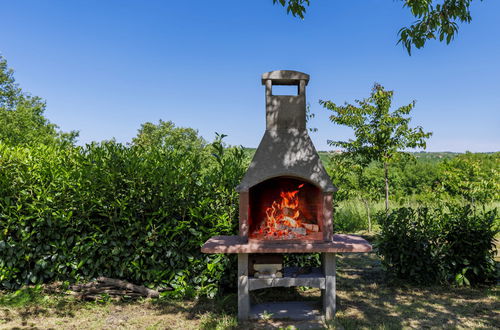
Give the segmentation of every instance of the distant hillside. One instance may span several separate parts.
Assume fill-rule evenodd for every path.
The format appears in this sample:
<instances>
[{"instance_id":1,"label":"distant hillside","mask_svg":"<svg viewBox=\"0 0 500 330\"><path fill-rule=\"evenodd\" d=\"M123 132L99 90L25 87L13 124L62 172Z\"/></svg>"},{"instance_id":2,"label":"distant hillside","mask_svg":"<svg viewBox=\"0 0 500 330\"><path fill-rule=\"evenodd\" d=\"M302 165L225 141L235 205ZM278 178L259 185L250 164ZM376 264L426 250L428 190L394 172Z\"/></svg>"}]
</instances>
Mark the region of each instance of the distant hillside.
<instances>
[{"instance_id":1,"label":"distant hillside","mask_svg":"<svg viewBox=\"0 0 500 330\"><path fill-rule=\"evenodd\" d=\"M436 162L447 159L450 159L460 154L456 152L427 152L423 151L421 152L413 152L412 154L419 160L432 162ZM329 155L339 151L318 151L321 159L324 163L328 162ZM245 153L248 157L252 158L257 148L245 148Z\"/></svg>"}]
</instances>

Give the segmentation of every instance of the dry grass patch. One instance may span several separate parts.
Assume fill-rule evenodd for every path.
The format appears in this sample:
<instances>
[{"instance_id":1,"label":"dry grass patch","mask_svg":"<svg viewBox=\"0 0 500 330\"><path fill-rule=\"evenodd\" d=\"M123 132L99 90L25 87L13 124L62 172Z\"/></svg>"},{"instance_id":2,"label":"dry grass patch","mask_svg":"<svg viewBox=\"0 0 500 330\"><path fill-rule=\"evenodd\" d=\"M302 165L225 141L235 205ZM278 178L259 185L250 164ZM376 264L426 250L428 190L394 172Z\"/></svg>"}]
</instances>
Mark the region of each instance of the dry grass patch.
<instances>
[{"instance_id":1,"label":"dry grass patch","mask_svg":"<svg viewBox=\"0 0 500 330\"><path fill-rule=\"evenodd\" d=\"M29 303L23 306L0 306L0 328L33 328L98 329L167 329L230 328L235 326L234 310L230 308L228 314L219 308L215 300L160 301L148 300L129 302L118 302L86 303L77 301L72 298L53 295L34 304Z\"/></svg>"}]
</instances>

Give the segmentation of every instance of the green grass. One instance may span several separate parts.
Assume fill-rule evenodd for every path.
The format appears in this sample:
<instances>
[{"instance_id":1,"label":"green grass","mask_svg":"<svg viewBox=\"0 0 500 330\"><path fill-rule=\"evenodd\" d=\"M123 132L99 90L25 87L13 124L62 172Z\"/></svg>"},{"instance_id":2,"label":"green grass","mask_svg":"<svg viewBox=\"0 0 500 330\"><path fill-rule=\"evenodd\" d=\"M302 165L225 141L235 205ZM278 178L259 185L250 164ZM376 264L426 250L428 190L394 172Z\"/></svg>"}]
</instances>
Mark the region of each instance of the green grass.
<instances>
[{"instance_id":1,"label":"green grass","mask_svg":"<svg viewBox=\"0 0 500 330\"><path fill-rule=\"evenodd\" d=\"M43 302L45 298L41 293L43 288L39 285L32 287L26 287L16 291L9 293L3 294L5 295L0 296L0 306L11 307L19 307L26 306L32 304L39 304Z\"/></svg>"}]
</instances>

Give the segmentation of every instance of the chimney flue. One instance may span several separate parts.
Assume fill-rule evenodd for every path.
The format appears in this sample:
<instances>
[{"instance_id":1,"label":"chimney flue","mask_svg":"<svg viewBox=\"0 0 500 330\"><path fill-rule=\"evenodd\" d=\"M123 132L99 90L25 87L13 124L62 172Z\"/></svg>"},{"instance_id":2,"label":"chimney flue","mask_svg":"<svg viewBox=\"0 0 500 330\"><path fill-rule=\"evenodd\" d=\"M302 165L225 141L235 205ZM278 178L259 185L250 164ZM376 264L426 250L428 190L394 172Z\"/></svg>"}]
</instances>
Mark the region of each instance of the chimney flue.
<instances>
[{"instance_id":1,"label":"chimney flue","mask_svg":"<svg viewBox=\"0 0 500 330\"><path fill-rule=\"evenodd\" d=\"M332 183L308 134L306 127L306 105L305 88L309 81L309 75L302 72L283 70L262 73L262 83L266 88L266 129L249 167L240 184L236 189L243 194L248 193L250 189L260 183L273 178L286 177L300 179L312 184L320 189L326 194L330 194L336 190ZM297 95L273 95L272 90L274 85L286 85L297 86ZM247 211L240 209L240 214L245 215Z\"/></svg>"},{"instance_id":2,"label":"chimney flue","mask_svg":"<svg viewBox=\"0 0 500 330\"><path fill-rule=\"evenodd\" d=\"M309 79L309 75L300 72L287 70L266 72L262 76L262 84L266 86L266 130L284 130L289 129L306 130L306 104L305 87L308 83ZM297 95L273 95L271 87L275 85L297 85Z\"/></svg>"}]
</instances>

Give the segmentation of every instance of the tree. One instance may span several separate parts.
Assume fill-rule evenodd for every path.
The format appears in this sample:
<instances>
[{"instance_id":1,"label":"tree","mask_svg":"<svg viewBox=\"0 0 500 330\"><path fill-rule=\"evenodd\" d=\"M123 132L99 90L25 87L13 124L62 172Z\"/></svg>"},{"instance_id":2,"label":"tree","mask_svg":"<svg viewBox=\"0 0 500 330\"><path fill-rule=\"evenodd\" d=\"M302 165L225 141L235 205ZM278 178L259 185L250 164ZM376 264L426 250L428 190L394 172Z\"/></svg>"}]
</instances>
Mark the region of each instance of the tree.
<instances>
[{"instance_id":1,"label":"tree","mask_svg":"<svg viewBox=\"0 0 500 330\"><path fill-rule=\"evenodd\" d=\"M488 154L473 154L468 152L450 160L446 160L440 164L441 172L441 180L442 189L453 196L459 196L472 205L476 203L485 204L500 199L500 153Z\"/></svg>"},{"instance_id":2,"label":"tree","mask_svg":"<svg viewBox=\"0 0 500 330\"><path fill-rule=\"evenodd\" d=\"M398 43L401 43L411 56L412 47L419 49L423 47L428 40L435 39L437 34L439 41L444 41L448 44L453 40L458 31L458 23L469 23L472 19L470 9L472 0L400 0L404 2L403 7L408 8L417 20L408 27L404 27L399 30L399 38ZM310 0L273 0L274 4L278 3L287 8L287 13L291 13L295 17L299 17L303 20L306 11L306 7L310 5Z\"/></svg>"},{"instance_id":3,"label":"tree","mask_svg":"<svg viewBox=\"0 0 500 330\"><path fill-rule=\"evenodd\" d=\"M380 84L375 83L369 98L362 100L356 100L357 106L346 103L341 107L330 101L319 101L322 106L334 113L329 117L333 123L350 127L354 130L356 140L342 141L327 141L332 146L339 147L345 150L347 156L366 167L371 161L378 161L382 163L384 168L385 198L386 213L389 208L389 163L399 159L410 159L413 155L401 151L408 148L426 148L426 140L433 134L424 132L421 126L409 128L410 119L409 114L415 105L415 101L392 112L390 110L394 92L385 90Z\"/></svg>"},{"instance_id":4,"label":"tree","mask_svg":"<svg viewBox=\"0 0 500 330\"><path fill-rule=\"evenodd\" d=\"M54 143L67 144L73 144L78 134L75 130L68 133L60 132L55 124L51 123L43 115L46 108L46 104L41 98L24 93L15 81L12 69L8 68L7 61L0 54L0 142L12 145L17 145L35 143L50 144Z\"/></svg>"},{"instance_id":5,"label":"tree","mask_svg":"<svg viewBox=\"0 0 500 330\"><path fill-rule=\"evenodd\" d=\"M202 137L198 136L197 130L189 128L176 127L174 123L170 121L159 120L159 124L155 124L148 122L142 124L136 137L132 139L132 144L135 145L145 147L175 149L183 150L202 149L206 144Z\"/></svg>"}]
</instances>

